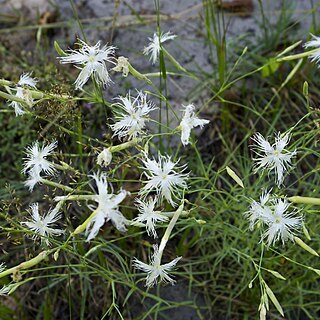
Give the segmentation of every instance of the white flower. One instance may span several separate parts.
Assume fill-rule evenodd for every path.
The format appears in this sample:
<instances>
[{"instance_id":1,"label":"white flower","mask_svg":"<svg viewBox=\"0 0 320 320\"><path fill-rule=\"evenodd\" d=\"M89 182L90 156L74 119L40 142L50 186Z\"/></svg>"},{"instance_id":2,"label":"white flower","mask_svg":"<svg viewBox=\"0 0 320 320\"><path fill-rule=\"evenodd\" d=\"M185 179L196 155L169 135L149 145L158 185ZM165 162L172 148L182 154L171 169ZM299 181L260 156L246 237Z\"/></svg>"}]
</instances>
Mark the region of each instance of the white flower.
<instances>
[{"instance_id":1,"label":"white flower","mask_svg":"<svg viewBox=\"0 0 320 320\"><path fill-rule=\"evenodd\" d=\"M291 152L285 149L288 144L290 140L290 134L281 135L280 132L276 135L274 144L272 145L259 133L255 134L252 139L256 144L256 146L253 146L253 151L259 156L252 159L256 162L255 169L255 173L261 169L263 170L268 169L269 171L274 170L276 174L275 178L278 186L280 186L283 181L284 177L284 173L287 169L291 167L291 158L296 155L296 151Z\"/></svg>"},{"instance_id":2,"label":"white flower","mask_svg":"<svg viewBox=\"0 0 320 320\"><path fill-rule=\"evenodd\" d=\"M271 190L267 191L265 189L260 197L260 202L253 200L250 206L250 207L249 211L245 213L248 218L250 222L250 229L252 230L258 221L266 223L268 220L268 216L272 214L272 210L271 209L267 204L269 201Z\"/></svg>"},{"instance_id":3,"label":"white flower","mask_svg":"<svg viewBox=\"0 0 320 320\"><path fill-rule=\"evenodd\" d=\"M169 32L160 34L160 38L159 40L159 35L156 33L154 33L153 38L151 38L149 37L148 39L150 42L148 46L144 48L143 53L145 55L151 54L150 59L154 65L157 60L161 49L160 42L161 44L166 41L174 39L176 36L169 31Z\"/></svg>"},{"instance_id":4,"label":"white flower","mask_svg":"<svg viewBox=\"0 0 320 320\"><path fill-rule=\"evenodd\" d=\"M269 246L277 241L281 239L283 244L289 239L292 240L294 235L296 231L302 227L303 216L297 216L298 211L294 211L290 213L285 213L289 207L289 202L285 199L279 199L269 200L271 190L269 191L264 191L260 198L260 202L253 201L248 212L246 214L250 221L250 226L251 230L258 221L264 223L267 227L267 228L263 235L261 240L267 237L267 242Z\"/></svg>"},{"instance_id":5,"label":"white flower","mask_svg":"<svg viewBox=\"0 0 320 320\"><path fill-rule=\"evenodd\" d=\"M195 116L194 109L195 111L195 106L192 104L190 104L186 106L182 106L184 107L184 115L180 124L181 129L182 133L181 138L182 143L185 147L189 142L190 134L192 129L198 126L202 127L210 122L209 120L201 119Z\"/></svg>"},{"instance_id":6,"label":"white flower","mask_svg":"<svg viewBox=\"0 0 320 320\"><path fill-rule=\"evenodd\" d=\"M277 199L273 201L274 207L274 211L266 217L266 221L268 225L267 229L263 236L265 238L267 238L267 242L269 246L277 241L281 239L283 245L288 239L292 241L296 231L302 227L303 216L297 216L298 211L294 211L290 213L286 213L289 206L289 204L286 199Z\"/></svg>"},{"instance_id":7,"label":"white flower","mask_svg":"<svg viewBox=\"0 0 320 320\"><path fill-rule=\"evenodd\" d=\"M315 36L312 34L311 33L312 39L312 40L305 43L304 46L306 48L318 48L319 50L309 55L309 57L311 60L312 61L316 61L314 62L319 63L320 61L320 37Z\"/></svg>"},{"instance_id":8,"label":"white flower","mask_svg":"<svg viewBox=\"0 0 320 320\"><path fill-rule=\"evenodd\" d=\"M119 108L119 110L115 109L114 113L114 117L116 121L114 125L111 125L111 129L114 131L114 135L117 135L120 139L126 136L130 139L135 138L143 133L142 130L144 129L146 121L150 120L149 119L149 112L157 108L151 103L153 102L147 101L147 94L143 94L142 92L138 92L138 95L135 97L131 97L129 92L125 97L119 96L117 99L121 101L112 105L116 108Z\"/></svg>"},{"instance_id":9,"label":"white flower","mask_svg":"<svg viewBox=\"0 0 320 320\"><path fill-rule=\"evenodd\" d=\"M34 169L31 169L28 173L28 178L24 183L25 186L28 187L30 192L32 191L35 185L42 182L42 177L40 175L39 171Z\"/></svg>"},{"instance_id":10,"label":"white flower","mask_svg":"<svg viewBox=\"0 0 320 320\"><path fill-rule=\"evenodd\" d=\"M39 141L35 141L31 146L26 146L26 156L24 164L23 173L32 172L31 176L36 176L35 172L36 173L40 174L42 171L49 175L53 175L56 171L54 167L53 163L49 162L46 158L51 155L52 151L57 147L57 141L53 141L48 145L39 146Z\"/></svg>"},{"instance_id":11,"label":"white flower","mask_svg":"<svg viewBox=\"0 0 320 320\"><path fill-rule=\"evenodd\" d=\"M128 58L121 56L117 58L117 63L116 67L115 67L111 69L117 72L122 72L123 77L127 77L129 73L129 63Z\"/></svg>"},{"instance_id":12,"label":"white flower","mask_svg":"<svg viewBox=\"0 0 320 320\"><path fill-rule=\"evenodd\" d=\"M93 200L99 204L96 208L89 208L96 213L88 224L86 229L87 241L89 241L95 237L104 223L111 220L114 225L119 231L124 232L127 230L126 227L127 220L118 209L118 205L122 202L128 193L126 190L122 190L116 195L108 193L108 184L106 174L105 172L98 174L94 174L90 177L93 177L95 181L98 188L98 193L94 196Z\"/></svg>"},{"instance_id":13,"label":"white flower","mask_svg":"<svg viewBox=\"0 0 320 320\"><path fill-rule=\"evenodd\" d=\"M0 263L0 273L4 271L6 267L4 262Z\"/></svg>"},{"instance_id":14,"label":"white flower","mask_svg":"<svg viewBox=\"0 0 320 320\"><path fill-rule=\"evenodd\" d=\"M106 62L114 63L114 59L115 47L104 45L100 50L100 41L94 46L87 45L84 41L80 40L79 45L82 47L78 50L68 50L68 54L65 56L60 58L62 63L72 63L79 66L75 66L79 69L81 69L80 73L75 81L76 89L82 89L83 85L87 82L92 74L98 84L107 85L112 81L110 77L106 66Z\"/></svg>"},{"instance_id":15,"label":"white flower","mask_svg":"<svg viewBox=\"0 0 320 320\"><path fill-rule=\"evenodd\" d=\"M158 222L164 222L168 221L168 217L161 214L161 211L155 211L155 207L157 200L156 198L151 198L147 200L149 201L144 202L140 199L136 199L136 203L140 214L135 218L132 220L135 222L145 223L146 229L149 236L151 236L152 235L156 239L157 235L155 228L155 224Z\"/></svg>"},{"instance_id":16,"label":"white flower","mask_svg":"<svg viewBox=\"0 0 320 320\"><path fill-rule=\"evenodd\" d=\"M178 257L168 263L161 265L161 258L162 254L159 253L158 245L154 245L154 254L150 257L151 263L149 265L141 261L136 258L133 259L133 266L136 268L148 273L146 279L146 286L151 287L157 283L160 276L160 282L162 281L166 283L170 282L172 285L176 282L168 274L174 267L175 269L176 263L183 257Z\"/></svg>"},{"instance_id":17,"label":"white flower","mask_svg":"<svg viewBox=\"0 0 320 320\"><path fill-rule=\"evenodd\" d=\"M4 285L0 290L0 296L4 296L8 295L12 288L10 285Z\"/></svg>"},{"instance_id":18,"label":"white flower","mask_svg":"<svg viewBox=\"0 0 320 320\"><path fill-rule=\"evenodd\" d=\"M112 158L112 154L109 149L105 148L100 152L97 158L97 164L103 167L107 167L111 162Z\"/></svg>"},{"instance_id":19,"label":"white flower","mask_svg":"<svg viewBox=\"0 0 320 320\"><path fill-rule=\"evenodd\" d=\"M52 228L52 225L62 217L56 209L50 210L46 215L42 216L39 213L38 203L35 203L30 206L31 212L29 211L31 215L31 221L22 222L20 223L27 226L31 230L36 233L33 237L34 240L41 236L41 241L45 241L48 246L49 244L49 236L58 236L64 233L64 231L60 229Z\"/></svg>"},{"instance_id":20,"label":"white flower","mask_svg":"<svg viewBox=\"0 0 320 320\"><path fill-rule=\"evenodd\" d=\"M31 73L23 73L20 77L20 78L17 84L19 86L28 86L33 88L36 89L37 80L36 79L31 77Z\"/></svg>"},{"instance_id":21,"label":"white flower","mask_svg":"<svg viewBox=\"0 0 320 320\"><path fill-rule=\"evenodd\" d=\"M17 84L15 97L16 97L25 101L27 105L31 107L33 104L33 100L32 95L29 89L27 88L30 87L36 89L36 86L37 80L31 77L30 78L30 73L23 73L20 77L20 79ZM23 110L23 106L20 102L14 101L10 101L10 106L14 108L16 116L24 114L26 112Z\"/></svg>"},{"instance_id":22,"label":"white flower","mask_svg":"<svg viewBox=\"0 0 320 320\"><path fill-rule=\"evenodd\" d=\"M174 198L178 199L182 189L188 188L185 180L189 174L185 174L176 172L175 168L178 164L179 160L175 163L171 161L171 157L167 155L163 156L158 152L158 162L154 159L150 159L145 155L146 159L141 159L144 165L143 169L148 171L144 173L148 180L145 186L140 190L139 194L145 196L149 194L150 192L155 191L157 195L161 201L165 198L173 207L176 203L172 200L172 193ZM182 172L186 169L186 165L180 167Z\"/></svg>"}]
</instances>

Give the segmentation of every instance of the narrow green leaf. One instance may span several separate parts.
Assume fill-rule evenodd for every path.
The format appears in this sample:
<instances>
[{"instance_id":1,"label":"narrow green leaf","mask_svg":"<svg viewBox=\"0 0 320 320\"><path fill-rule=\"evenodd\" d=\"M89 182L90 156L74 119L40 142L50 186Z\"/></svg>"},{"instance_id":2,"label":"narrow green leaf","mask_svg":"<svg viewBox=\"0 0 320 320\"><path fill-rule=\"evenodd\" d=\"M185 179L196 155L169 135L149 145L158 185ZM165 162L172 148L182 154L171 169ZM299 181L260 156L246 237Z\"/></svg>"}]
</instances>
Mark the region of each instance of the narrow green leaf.
<instances>
[{"instance_id":1,"label":"narrow green leaf","mask_svg":"<svg viewBox=\"0 0 320 320\"><path fill-rule=\"evenodd\" d=\"M268 287L266 283L265 284L266 292L270 299L273 303L276 308L281 315L283 317L284 317L284 313L282 308L279 302L271 289Z\"/></svg>"},{"instance_id":2,"label":"narrow green leaf","mask_svg":"<svg viewBox=\"0 0 320 320\"><path fill-rule=\"evenodd\" d=\"M243 188L244 188L243 182L242 181L238 176L232 169L227 166L226 167L227 172L232 179L240 186Z\"/></svg>"},{"instance_id":3,"label":"narrow green leaf","mask_svg":"<svg viewBox=\"0 0 320 320\"><path fill-rule=\"evenodd\" d=\"M282 276L279 272L273 270L267 269L265 270L267 271L273 275L277 278L282 280L286 280L286 278Z\"/></svg>"},{"instance_id":4,"label":"narrow green leaf","mask_svg":"<svg viewBox=\"0 0 320 320\"><path fill-rule=\"evenodd\" d=\"M302 40L299 40L299 41L288 47L283 51L279 54L277 55L277 59L278 58L284 55L290 51L291 51L297 47L297 46L301 44Z\"/></svg>"},{"instance_id":5,"label":"narrow green leaf","mask_svg":"<svg viewBox=\"0 0 320 320\"><path fill-rule=\"evenodd\" d=\"M54 45L55 49L57 52L59 56L66 56L66 53L62 50L57 41L54 41Z\"/></svg>"},{"instance_id":6,"label":"narrow green leaf","mask_svg":"<svg viewBox=\"0 0 320 320\"><path fill-rule=\"evenodd\" d=\"M313 255L317 256L318 258L319 254L316 251L309 246L299 238L295 236L294 238L295 242L305 250Z\"/></svg>"},{"instance_id":7,"label":"narrow green leaf","mask_svg":"<svg viewBox=\"0 0 320 320\"><path fill-rule=\"evenodd\" d=\"M303 227L303 232L306 238L310 241L311 241L311 238L309 233L304 223L303 222L302 229Z\"/></svg>"}]
</instances>

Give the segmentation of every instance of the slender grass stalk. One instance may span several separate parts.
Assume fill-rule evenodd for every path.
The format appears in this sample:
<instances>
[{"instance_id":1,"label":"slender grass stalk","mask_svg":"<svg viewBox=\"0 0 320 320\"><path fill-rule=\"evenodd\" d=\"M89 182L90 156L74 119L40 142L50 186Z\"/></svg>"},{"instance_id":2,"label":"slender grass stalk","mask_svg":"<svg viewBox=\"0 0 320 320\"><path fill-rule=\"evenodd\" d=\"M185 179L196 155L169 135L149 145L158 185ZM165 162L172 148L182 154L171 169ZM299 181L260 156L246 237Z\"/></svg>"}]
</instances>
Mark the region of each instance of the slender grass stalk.
<instances>
[{"instance_id":1,"label":"slender grass stalk","mask_svg":"<svg viewBox=\"0 0 320 320\"><path fill-rule=\"evenodd\" d=\"M27 260L14 267L7 269L1 272L0 273L0 278L2 278L8 275L17 273L21 271L22 270L29 269L38 264L47 258L49 254L53 252L52 250L46 250L41 252L37 255L37 256L29 260Z\"/></svg>"}]
</instances>

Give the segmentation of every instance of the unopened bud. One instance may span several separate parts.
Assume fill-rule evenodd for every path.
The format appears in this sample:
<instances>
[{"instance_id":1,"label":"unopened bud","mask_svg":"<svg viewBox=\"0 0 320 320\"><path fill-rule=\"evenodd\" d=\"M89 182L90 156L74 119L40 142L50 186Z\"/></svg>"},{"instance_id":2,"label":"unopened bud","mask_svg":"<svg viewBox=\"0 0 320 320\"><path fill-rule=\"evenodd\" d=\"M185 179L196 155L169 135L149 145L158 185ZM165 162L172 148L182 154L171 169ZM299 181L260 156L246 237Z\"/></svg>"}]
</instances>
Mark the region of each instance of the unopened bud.
<instances>
[{"instance_id":1,"label":"unopened bud","mask_svg":"<svg viewBox=\"0 0 320 320\"><path fill-rule=\"evenodd\" d=\"M103 167L107 167L111 162L112 158L112 154L109 149L105 148L104 148L102 152L100 152L97 158L97 164Z\"/></svg>"}]
</instances>

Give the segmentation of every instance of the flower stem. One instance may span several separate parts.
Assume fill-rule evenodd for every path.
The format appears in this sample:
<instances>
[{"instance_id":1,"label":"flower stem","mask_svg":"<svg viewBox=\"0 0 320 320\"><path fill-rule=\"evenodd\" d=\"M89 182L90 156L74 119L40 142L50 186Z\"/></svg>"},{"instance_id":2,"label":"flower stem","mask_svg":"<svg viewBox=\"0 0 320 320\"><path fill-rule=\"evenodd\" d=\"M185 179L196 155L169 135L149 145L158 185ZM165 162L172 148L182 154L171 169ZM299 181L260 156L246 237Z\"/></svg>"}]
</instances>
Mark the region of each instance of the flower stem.
<instances>
[{"instance_id":1,"label":"flower stem","mask_svg":"<svg viewBox=\"0 0 320 320\"><path fill-rule=\"evenodd\" d=\"M112 146L108 148L111 153L118 152L135 145L142 139L133 139L135 140L128 141L119 145L113 146Z\"/></svg>"},{"instance_id":2,"label":"flower stem","mask_svg":"<svg viewBox=\"0 0 320 320\"><path fill-rule=\"evenodd\" d=\"M315 205L320 205L320 198L307 197L299 196L295 196L288 198L288 200L294 203L299 203Z\"/></svg>"},{"instance_id":3,"label":"flower stem","mask_svg":"<svg viewBox=\"0 0 320 320\"><path fill-rule=\"evenodd\" d=\"M88 218L80 225L73 231L72 235L76 235L81 233L85 230L87 226L97 213L98 211L96 210L98 209L94 210Z\"/></svg>"},{"instance_id":4,"label":"flower stem","mask_svg":"<svg viewBox=\"0 0 320 320\"><path fill-rule=\"evenodd\" d=\"M172 63L177 69L183 72L188 73L188 71L183 67L182 67L178 61L164 48L162 46L162 50L163 52Z\"/></svg>"},{"instance_id":5,"label":"flower stem","mask_svg":"<svg viewBox=\"0 0 320 320\"><path fill-rule=\"evenodd\" d=\"M23 99L17 97L13 95L0 91L0 97L1 97L8 100L15 101L24 105L27 105L27 102Z\"/></svg>"},{"instance_id":6,"label":"flower stem","mask_svg":"<svg viewBox=\"0 0 320 320\"><path fill-rule=\"evenodd\" d=\"M151 80L147 78L148 77L144 75L139 72L134 68L133 69L132 65L128 62L129 71L132 75L138 79L142 80L148 83L149 85L153 85L152 81Z\"/></svg>"},{"instance_id":7,"label":"flower stem","mask_svg":"<svg viewBox=\"0 0 320 320\"><path fill-rule=\"evenodd\" d=\"M287 61L299 59L306 57L314 53L319 51L320 49L318 48L305 52L294 55L292 55L281 58L274 60L277 62Z\"/></svg>"},{"instance_id":8,"label":"flower stem","mask_svg":"<svg viewBox=\"0 0 320 320\"><path fill-rule=\"evenodd\" d=\"M75 190L69 187L52 181L45 179L42 178L41 181L43 183L50 186L55 187L56 187L65 191L69 192L73 192Z\"/></svg>"},{"instance_id":9,"label":"flower stem","mask_svg":"<svg viewBox=\"0 0 320 320\"><path fill-rule=\"evenodd\" d=\"M159 248L159 263L161 263L162 254L169 239L172 231L180 215L183 211L184 203L182 203L179 207L174 213L172 218L161 240Z\"/></svg>"},{"instance_id":10,"label":"flower stem","mask_svg":"<svg viewBox=\"0 0 320 320\"><path fill-rule=\"evenodd\" d=\"M97 195L69 195L67 196L61 196L55 197L55 201L70 201L87 200L94 200L96 196Z\"/></svg>"},{"instance_id":11,"label":"flower stem","mask_svg":"<svg viewBox=\"0 0 320 320\"><path fill-rule=\"evenodd\" d=\"M21 263L20 264L16 266L3 271L3 272L0 273L0 278L2 278L5 276L19 272L21 270L28 269L36 265L45 259L52 251L53 250L47 250L41 252L35 257L31 259Z\"/></svg>"}]
</instances>

